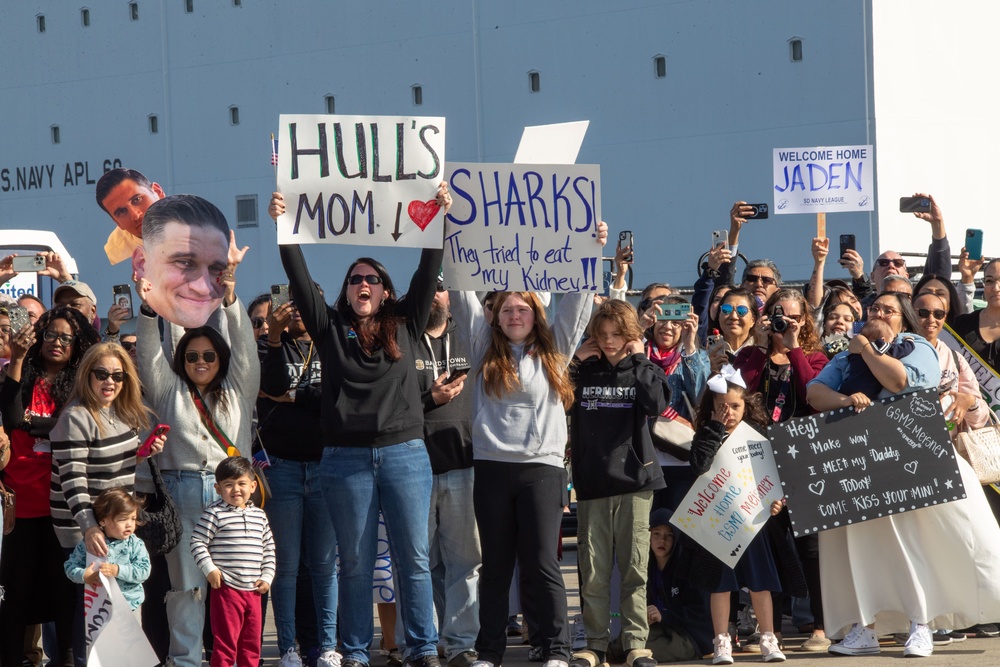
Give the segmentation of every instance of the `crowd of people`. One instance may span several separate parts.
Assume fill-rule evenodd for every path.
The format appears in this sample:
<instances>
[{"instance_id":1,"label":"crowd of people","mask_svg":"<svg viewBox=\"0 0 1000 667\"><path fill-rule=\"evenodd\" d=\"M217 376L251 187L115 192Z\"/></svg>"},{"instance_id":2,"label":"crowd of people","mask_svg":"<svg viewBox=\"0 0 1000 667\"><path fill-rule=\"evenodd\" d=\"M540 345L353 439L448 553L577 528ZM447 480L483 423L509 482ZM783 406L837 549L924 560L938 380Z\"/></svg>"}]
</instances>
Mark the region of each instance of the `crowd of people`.
<instances>
[{"instance_id":1,"label":"crowd of people","mask_svg":"<svg viewBox=\"0 0 1000 667\"><path fill-rule=\"evenodd\" d=\"M626 298L625 279L636 250L619 242L609 297L565 293L550 311L548 294L447 292L441 277L442 249L425 249L404 293L377 259L362 256L348 267L336 298L329 302L297 246L278 247L289 285L287 304L262 294L245 306L236 295L236 273L244 255L220 210L199 196L167 194L139 172L117 168L97 183L97 203L117 224L105 248L112 264L131 258L138 307L134 334L123 334L132 304L114 302L102 327L95 294L49 252L42 273L59 282L50 308L30 294L0 306L0 461L3 484L15 493L14 520L0 551L0 667L34 664L40 640L53 666L87 665L84 588L115 580L161 662L172 666L257 666L268 597L274 614L281 667L368 667L372 664L373 602L381 603L382 646L394 667L500 667L510 633L512 585L518 589L533 658L549 667L597 667L613 661L639 667L700 658L731 665L735 650L758 653L765 662L785 661L782 619L787 605L808 635L799 649L851 655L876 654L883 636L899 632L906 656L930 656L936 645L1000 633L990 622L1000 620L1000 498L959 458L967 499L795 538L787 512L795 497L771 503L766 524L734 567L729 567L671 524L672 513L741 423L756 429L835 408L863 411L881 398L935 387L955 431L985 426L990 408L968 363L941 340L947 324L994 370L1000 370L1000 262L960 256L955 284L942 212L930 195L931 246L921 279L912 283L905 258L892 250L880 253L870 274L854 249L836 259L851 280L825 279L829 239L812 239L814 273L803 290L787 287L773 261L753 258L738 277L739 242L751 209L742 201L731 208L729 238L705 252L690 299L663 282L645 287L635 308ZM561 526L571 487L576 495L581 616L573 637L561 569ZM143 529L143 508L162 488L176 510L174 545ZM391 564L391 597L372 594L381 544ZM981 270L986 308L974 311L975 278ZM268 207L275 221L285 211L284 197L275 192ZM0 261L0 284L17 275L9 256ZM436 202L447 213L452 198L442 182ZM609 229L600 222L596 242L604 247ZM749 638L736 629L753 616Z\"/></svg>"}]
</instances>

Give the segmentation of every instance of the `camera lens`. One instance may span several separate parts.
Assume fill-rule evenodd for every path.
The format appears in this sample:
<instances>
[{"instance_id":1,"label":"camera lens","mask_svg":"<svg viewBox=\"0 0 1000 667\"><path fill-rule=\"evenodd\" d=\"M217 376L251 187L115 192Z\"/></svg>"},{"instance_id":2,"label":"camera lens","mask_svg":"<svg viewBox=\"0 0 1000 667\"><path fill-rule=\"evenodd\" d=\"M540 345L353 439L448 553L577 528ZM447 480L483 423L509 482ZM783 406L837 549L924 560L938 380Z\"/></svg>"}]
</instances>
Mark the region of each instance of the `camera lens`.
<instances>
[{"instance_id":1,"label":"camera lens","mask_svg":"<svg viewBox=\"0 0 1000 667\"><path fill-rule=\"evenodd\" d=\"M788 324L786 320L780 315L776 315L771 321L771 328L773 332L778 333L783 333L787 330Z\"/></svg>"}]
</instances>

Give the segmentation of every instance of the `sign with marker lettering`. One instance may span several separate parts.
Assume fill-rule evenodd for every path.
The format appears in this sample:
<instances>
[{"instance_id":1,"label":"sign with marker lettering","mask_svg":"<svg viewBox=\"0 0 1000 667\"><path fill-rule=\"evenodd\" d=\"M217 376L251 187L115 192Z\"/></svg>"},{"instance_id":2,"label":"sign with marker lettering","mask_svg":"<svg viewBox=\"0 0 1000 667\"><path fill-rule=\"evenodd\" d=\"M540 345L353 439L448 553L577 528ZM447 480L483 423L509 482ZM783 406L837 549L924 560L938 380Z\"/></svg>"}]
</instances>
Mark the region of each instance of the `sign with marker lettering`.
<instances>
[{"instance_id":1,"label":"sign with marker lettering","mask_svg":"<svg viewBox=\"0 0 1000 667\"><path fill-rule=\"evenodd\" d=\"M673 515L671 522L728 566L733 568L770 516L770 505L783 495L769 440L746 423L740 423L716 454L711 469L698 478Z\"/></svg>"},{"instance_id":2,"label":"sign with marker lettering","mask_svg":"<svg viewBox=\"0 0 1000 667\"><path fill-rule=\"evenodd\" d=\"M444 280L448 289L499 291L537 291L560 292L594 291L600 286L600 247L596 240L600 211L600 171L598 165L449 164L447 178L454 201L445 225Z\"/></svg>"},{"instance_id":3,"label":"sign with marker lettering","mask_svg":"<svg viewBox=\"0 0 1000 667\"><path fill-rule=\"evenodd\" d=\"M769 426L768 433L778 466L795 537L965 498L966 494L936 388L881 399L860 413L846 408L795 419Z\"/></svg>"},{"instance_id":4,"label":"sign with marker lettering","mask_svg":"<svg viewBox=\"0 0 1000 667\"><path fill-rule=\"evenodd\" d=\"M280 115L279 120L277 186L285 198L286 212L278 218L278 244L327 243L354 245L441 248L444 225L443 217L436 203L437 186L444 178L445 118L318 115Z\"/></svg>"},{"instance_id":5,"label":"sign with marker lettering","mask_svg":"<svg viewBox=\"0 0 1000 667\"><path fill-rule=\"evenodd\" d=\"M872 145L847 146L773 149L774 209L777 214L869 211L874 210L874 167Z\"/></svg>"}]
</instances>

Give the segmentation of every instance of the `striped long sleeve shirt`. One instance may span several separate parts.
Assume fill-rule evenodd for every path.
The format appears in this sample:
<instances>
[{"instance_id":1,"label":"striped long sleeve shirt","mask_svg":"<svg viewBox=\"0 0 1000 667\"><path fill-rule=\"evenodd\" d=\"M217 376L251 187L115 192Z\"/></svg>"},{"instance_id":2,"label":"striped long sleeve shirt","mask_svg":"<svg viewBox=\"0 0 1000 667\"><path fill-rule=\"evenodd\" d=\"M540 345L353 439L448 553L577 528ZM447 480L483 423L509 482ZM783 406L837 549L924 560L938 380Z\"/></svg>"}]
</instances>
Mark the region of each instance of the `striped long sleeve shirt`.
<instances>
[{"instance_id":1,"label":"striped long sleeve shirt","mask_svg":"<svg viewBox=\"0 0 1000 667\"><path fill-rule=\"evenodd\" d=\"M216 569L221 569L223 580L229 587L240 590L255 590L258 579L271 584L275 574L275 545L266 515L263 511L250 503L243 509L230 505L221 499L205 509L192 535L190 549L196 563L206 576Z\"/></svg>"},{"instance_id":2,"label":"striped long sleeve shirt","mask_svg":"<svg viewBox=\"0 0 1000 667\"><path fill-rule=\"evenodd\" d=\"M103 433L89 409L74 401L66 405L50 434L53 462L50 489L50 501L53 524L61 545L68 549L74 548L88 529L98 525L92 509L92 502L103 490L124 486L130 492L134 490L136 455L139 443L136 430L116 419L113 412L99 415L103 420Z\"/></svg>"}]
</instances>

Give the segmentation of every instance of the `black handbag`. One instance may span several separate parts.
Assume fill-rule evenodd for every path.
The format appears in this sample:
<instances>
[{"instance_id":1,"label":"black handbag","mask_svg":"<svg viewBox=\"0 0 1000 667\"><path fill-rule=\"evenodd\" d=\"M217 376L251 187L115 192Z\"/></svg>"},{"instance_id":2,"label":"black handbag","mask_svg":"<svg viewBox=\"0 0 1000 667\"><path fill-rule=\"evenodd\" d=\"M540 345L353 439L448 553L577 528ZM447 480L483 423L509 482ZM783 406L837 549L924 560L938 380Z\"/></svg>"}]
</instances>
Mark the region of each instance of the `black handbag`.
<instances>
[{"instance_id":1,"label":"black handbag","mask_svg":"<svg viewBox=\"0 0 1000 667\"><path fill-rule=\"evenodd\" d=\"M159 469L152 457L147 459L151 471L154 487L154 493L146 496L146 501L138 516L139 521L135 532L143 540L150 555L155 556L168 553L178 545L181 539L182 528L178 510L172 498L167 491Z\"/></svg>"}]
</instances>

